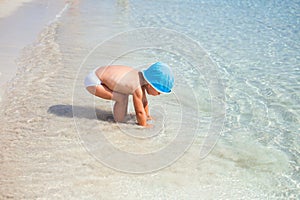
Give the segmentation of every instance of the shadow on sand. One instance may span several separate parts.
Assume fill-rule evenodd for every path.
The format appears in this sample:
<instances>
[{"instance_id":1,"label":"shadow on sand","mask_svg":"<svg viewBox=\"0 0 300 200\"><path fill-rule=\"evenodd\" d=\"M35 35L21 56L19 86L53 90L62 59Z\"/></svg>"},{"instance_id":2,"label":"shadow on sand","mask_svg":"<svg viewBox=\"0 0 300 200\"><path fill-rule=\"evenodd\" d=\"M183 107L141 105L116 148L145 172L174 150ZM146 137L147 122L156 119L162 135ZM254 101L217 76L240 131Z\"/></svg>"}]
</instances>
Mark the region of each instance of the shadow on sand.
<instances>
[{"instance_id":1,"label":"shadow on sand","mask_svg":"<svg viewBox=\"0 0 300 200\"><path fill-rule=\"evenodd\" d=\"M98 109L100 108L90 107L77 106L67 105L53 105L48 108L47 112L61 117L74 118L74 117L78 118L82 118L91 119L91 120L96 119L95 116L96 116L98 120L113 122L113 115L111 111L104 110Z\"/></svg>"}]
</instances>

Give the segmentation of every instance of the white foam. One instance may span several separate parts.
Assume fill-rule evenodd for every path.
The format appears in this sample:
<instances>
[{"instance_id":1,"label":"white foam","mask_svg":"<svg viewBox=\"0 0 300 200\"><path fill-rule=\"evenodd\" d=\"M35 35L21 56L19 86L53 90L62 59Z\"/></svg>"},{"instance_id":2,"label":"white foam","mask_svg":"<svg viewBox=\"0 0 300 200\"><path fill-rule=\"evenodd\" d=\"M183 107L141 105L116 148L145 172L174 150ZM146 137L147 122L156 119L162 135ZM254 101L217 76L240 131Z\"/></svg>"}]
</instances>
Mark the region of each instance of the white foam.
<instances>
[{"instance_id":1,"label":"white foam","mask_svg":"<svg viewBox=\"0 0 300 200\"><path fill-rule=\"evenodd\" d=\"M70 3L66 3L64 7L60 10L58 14L56 14L55 18L48 23L50 24L59 20L68 9L70 5Z\"/></svg>"}]
</instances>

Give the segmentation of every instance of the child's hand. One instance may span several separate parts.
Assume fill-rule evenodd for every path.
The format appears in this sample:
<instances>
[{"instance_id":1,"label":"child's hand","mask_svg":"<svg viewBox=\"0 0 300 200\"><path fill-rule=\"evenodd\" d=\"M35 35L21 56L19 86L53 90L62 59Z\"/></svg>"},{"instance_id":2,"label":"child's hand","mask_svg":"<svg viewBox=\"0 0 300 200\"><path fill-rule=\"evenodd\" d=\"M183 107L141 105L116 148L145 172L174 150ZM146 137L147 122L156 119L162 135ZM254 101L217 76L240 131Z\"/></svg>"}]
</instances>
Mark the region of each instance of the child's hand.
<instances>
[{"instance_id":1,"label":"child's hand","mask_svg":"<svg viewBox=\"0 0 300 200\"><path fill-rule=\"evenodd\" d=\"M153 128L155 126L152 124L148 124L144 127L149 128Z\"/></svg>"}]
</instances>

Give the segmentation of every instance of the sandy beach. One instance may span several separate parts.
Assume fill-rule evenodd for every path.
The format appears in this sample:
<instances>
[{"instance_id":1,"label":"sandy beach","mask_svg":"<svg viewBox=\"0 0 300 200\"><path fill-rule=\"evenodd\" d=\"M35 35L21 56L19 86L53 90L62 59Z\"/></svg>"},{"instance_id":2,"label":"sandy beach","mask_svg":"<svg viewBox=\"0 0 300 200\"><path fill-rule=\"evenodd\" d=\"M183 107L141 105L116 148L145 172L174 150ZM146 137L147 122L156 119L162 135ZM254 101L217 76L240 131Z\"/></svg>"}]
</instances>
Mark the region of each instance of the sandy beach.
<instances>
[{"instance_id":1,"label":"sandy beach","mask_svg":"<svg viewBox=\"0 0 300 200\"><path fill-rule=\"evenodd\" d=\"M2 0L0 2L0 28L1 32L0 43L0 103L5 91L8 86L6 83L16 76L18 65L18 58L22 54L22 50L27 46L33 43L37 38L39 34L42 30L49 22L51 20L55 18L55 16L64 5L64 2L54 1L50 3L47 1L18 0L14 1Z\"/></svg>"},{"instance_id":2,"label":"sandy beach","mask_svg":"<svg viewBox=\"0 0 300 200\"><path fill-rule=\"evenodd\" d=\"M1 152L0 199L18 199L22 198L31 199L37 197L34 193L29 197L21 184L20 180L27 176L23 173L26 167L24 165L32 163L26 161L24 149L27 149L26 145L22 146L19 142L21 138L15 138L18 134L16 128L23 132L24 128L29 121L22 125L19 123L29 116L26 110L23 114L24 118L20 121L16 119L14 123L7 118L5 113L10 112L7 109L9 105L26 104L22 96L16 97L24 103L15 100L17 93L12 92L19 88L16 84L20 83L18 80L25 78L21 75L24 69L19 59L26 53L26 49L41 39L41 34L49 29L45 29L49 24L51 20L54 20L61 9L65 6L64 2L56 1L49 2L47 1L31 1L27 0L19 1L5 1L0 1L0 28L1 32L0 43L0 88L1 110L1 137L0 141L1 145ZM25 82L29 84L33 84L28 78ZM17 113L11 113L14 117L18 116L18 110ZM30 128L30 134L36 131ZM38 117L35 113L32 119ZM35 143L32 137L30 141ZM19 143L15 147L14 142ZM29 94L28 98L34 97ZM22 90L27 90L25 86Z\"/></svg>"},{"instance_id":3,"label":"sandy beach","mask_svg":"<svg viewBox=\"0 0 300 200\"><path fill-rule=\"evenodd\" d=\"M170 5L168 1L130 1L124 0L108 1L52 1L46 0L18 1L0 0L0 97L0 199L128 199L132 200L183 199L299 199L299 133L299 90L298 44L298 22L294 15L300 9L298 4L285 5L256 1L244 1L238 4L234 1L188 1L176 0ZM173 94L149 98L150 113L155 117L153 129L144 129L136 125L134 109L130 98L128 123L112 123L112 102L96 98L88 93L83 86L84 77L97 66L112 63L128 65L141 70L155 59L170 64L176 77ZM214 130L219 131L211 144L216 143L205 158L199 156L203 143ZM220 112L214 112L218 107L222 103L227 106ZM226 99L219 96L224 91ZM214 102L214 95L221 98ZM139 166L135 172L131 166ZM181 55L175 50L183 50ZM217 87L210 88L210 84Z\"/></svg>"},{"instance_id":4,"label":"sandy beach","mask_svg":"<svg viewBox=\"0 0 300 200\"><path fill-rule=\"evenodd\" d=\"M8 16L12 14L16 11L17 11L19 7L23 5L25 3L27 3L33 0L16 0L12 1L6 0L1 0L0 3L1 4L0 11L0 18L3 18Z\"/></svg>"},{"instance_id":5,"label":"sandy beach","mask_svg":"<svg viewBox=\"0 0 300 200\"><path fill-rule=\"evenodd\" d=\"M15 63L11 62L16 58L18 54L14 52L11 52L15 50L7 51L8 48L12 49L16 47L16 45L12 44L4 44L5 40L5 39L1 37L0 44L1 42L1 59L0 64L1 68L0 73L0 102L6 86L5 83L15 76L16 71L16 67L9 67L9 65L11 66ZM0 19L3 20L3 18L7 17L17 11L20 6L22 6L23 3L30 2L30 0L23 0L15 1L1 0L0 3ZM4 33L4 30L0 31ZM6 46L5 50L4 46ZM1 28L4 29L4 27Z\"/></svg>"}]
</instances>

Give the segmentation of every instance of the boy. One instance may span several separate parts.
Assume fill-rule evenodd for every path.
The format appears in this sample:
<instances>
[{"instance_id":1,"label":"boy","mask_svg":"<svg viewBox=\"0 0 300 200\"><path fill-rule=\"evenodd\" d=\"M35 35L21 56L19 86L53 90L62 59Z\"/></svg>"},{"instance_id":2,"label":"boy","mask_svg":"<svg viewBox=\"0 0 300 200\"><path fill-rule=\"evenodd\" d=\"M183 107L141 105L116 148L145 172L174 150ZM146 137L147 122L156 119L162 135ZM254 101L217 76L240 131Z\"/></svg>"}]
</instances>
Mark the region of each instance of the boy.
<instances>
[{"instance_id":1,"label":"boy","mask_svg":"<svg viewBox=\"0 0 300 200\"><path fill-rule=\"evenodd\" d=\"M114 120L117 122L123 122L126 115L127 115L128 97L129 95L133 95L133 102L138 124L142 126L149 126L146 121L153 118L149 115L148 102L146 96L146 92L150 95L156 96L162 93L170 93L174 83L174 77L170 67L163 63L157 62L149 67L149 68L140 72L130 67L124 66L108 66L97 68L86 77L84 82L87 90L92 94L98 97L109 100L114 100L115 102L113 110Z\"/></svg>"}]
</instances>

